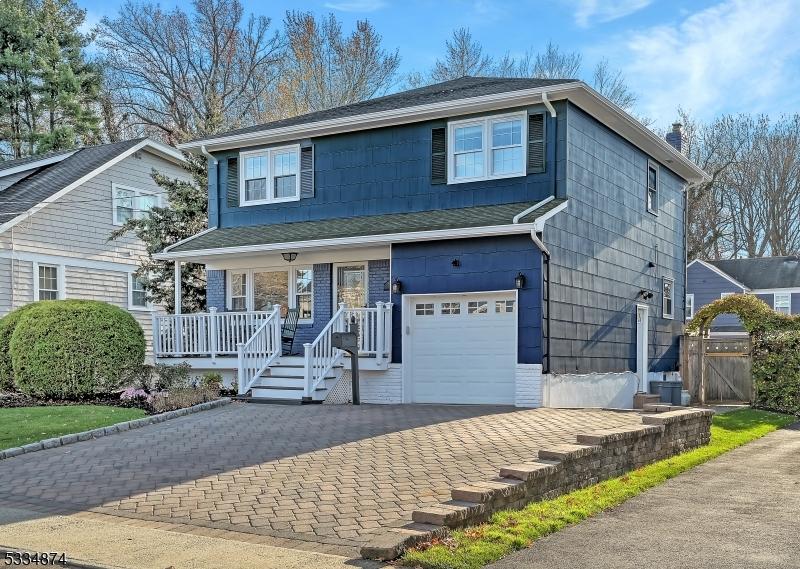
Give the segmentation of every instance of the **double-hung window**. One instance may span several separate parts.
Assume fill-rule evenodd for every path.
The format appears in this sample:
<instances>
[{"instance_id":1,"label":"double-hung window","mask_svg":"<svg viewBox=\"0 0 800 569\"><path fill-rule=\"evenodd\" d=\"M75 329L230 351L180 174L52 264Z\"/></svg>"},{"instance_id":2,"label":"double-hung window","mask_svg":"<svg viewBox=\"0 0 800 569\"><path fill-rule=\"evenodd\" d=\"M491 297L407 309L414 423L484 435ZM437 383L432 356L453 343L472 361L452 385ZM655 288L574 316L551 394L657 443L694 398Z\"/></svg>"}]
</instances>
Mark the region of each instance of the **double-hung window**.
<instances>
[{"instance_id":1,"label":"double-hung window","mask_svg":"<svg viewBox=\"0 0 800 569\"><path fill-rule=\"evenodd\" d=\"M448 183L456 183L516 176L524 176L526 171L524 144L526 139L527 117L526 113L511 114L459 121L449 122L448 175Z\"/></svg>"},{"instance_id":2,"label":"double-hung window","mask_svg":"<svg viewBox=\"0 0 800 569\"><path fill-rule=\"evenodd\" d=\"M130 283L129 308L134 309L147 310L151 308L151 304L148 302L146 292L144 285L144 279L132 273L130 275Z\"/></svg>"},{"instance_id":3,"label":"double-hung window","mask_svg":"<svg viewBox=\"0 0 800 569\"><path fill-rule=\"evenodd\" d=\"M248 284L248 277L247 273L232 273L230 277L230 308L234 311L243 311L247 310Z\"/></svg>"},{"instance_id":4,"label":"double-hung window","mask_svg":"<svg viewBox=\"0 0 800 569\"><path fill-rule=\"evenodd\" d=\"M155 207L160 207L160 195L156 193L114 183L112 183L112 197L113 223L116 225L122 225L127 221L131 219L139 219L146 213Z\"/></svg>"},{"instance_id":5,"label":"double-hung window","mask_svg":"<svg viewBox=\"0 0 800 569\"><path fill-rule=\"evenodd\" d=\"M291 146L246 152L241 153L241 162L244 166L240 170L240 186L241 190L240 205L252 205L299 200L300 194L299 157L300 149L299 144Z\"/></svg>"},{"instance_id":6,"label":"double-hung window","mask_svg":"<svg viewBox=\"0 0 800 569\"><path fill-rule=\"evenodd\" d=\"M658 168L656 164L648 161L647 174L646 203L647 211L654 214L658 214L658 195L659 191L658 184Z\"/></svg>"},{"instance_id":7,"label":"double-hung window","mask_svg":"<svg viewBox=\"0 0 800 569\"><path fill-rule=\"evenodd\" d=\"M791 314L791 293L774 293L774 310L780 313L787 314Z\"/></svg>"},{"instance_id":8,"label":"double-hung window","mask_svg":"<svg viewBox=\"0 0 800 569\"><path fill-rule=\"evenodd\" d=\"M663 280L662 297L662 314L663 318L672 319L674 318L674 279L665 277Z\"/></svg>"},{"instance_id":9,"label":"double-hung window","mask_svg":"<svg viewBox=\"0 0 800 569\"><path fill-rule=\"evenodd\" d=\"M38 267L38 276L37 274L38 287L37 300L58 300L60 297L60 285L59 266L53 265L48 265L40 264Z\"/></svg>"},{"instance_id":10,"label":"double-hung window","mask_svg":"<svg viewBox=\"0 0 800 569\"><path fill-rule=\"evenodd\" d=\"M310 321L313 317L313 271L311 267L293 267L288 269L284 268L254 269L229 272L228 288L229 292L228 304L233 311L272 311L276 304L281 306L282 316L285 316L288 309L297 309L300 321Z\"/></svg>"}]
</instances>

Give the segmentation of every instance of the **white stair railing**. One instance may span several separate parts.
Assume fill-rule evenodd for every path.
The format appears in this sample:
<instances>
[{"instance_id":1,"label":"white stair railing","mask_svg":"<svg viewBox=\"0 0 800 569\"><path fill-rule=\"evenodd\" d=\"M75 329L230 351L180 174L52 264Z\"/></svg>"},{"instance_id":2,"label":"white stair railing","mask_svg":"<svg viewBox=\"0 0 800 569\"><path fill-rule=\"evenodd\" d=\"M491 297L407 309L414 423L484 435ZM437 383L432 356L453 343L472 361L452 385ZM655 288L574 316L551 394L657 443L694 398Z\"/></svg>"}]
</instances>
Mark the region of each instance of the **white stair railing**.
<instances>
[{"instance_id":1,"label":"white stair railing","mask_svg":"<svg viewBox=\"0 0 800 569\"><path fill-rule=\"evenodd\" d=\"M392 303L377 302L375 308L347 308L345 315L345 323L357 323L359 333L358 340L359 356L376 357L376 363L381 364L387 358L391 357L391 317Z\"/></svg>"},{"instance_id":2,"label":"white stair railing","mask_svg":"<svg viewBox=\"0 0 800 569\"><path fill-rule=\"evenodd\" d=\"M281 330L281 305L275 304L273 310L247 341L238 345L238 391L240 395L246 394L251 388L255 381L282 353Z\"/></svg>"},{"instance_id":3,"label":"white stair railing","mask_svg":"<svg viewBox=\"0 0 800 569\"><path fill-rule=\"evenodd\" d=\"M342 359L344 352L332 346L332 333L345 331L345 315L347 311L345 303L340 303L337 311L313 342L304 344L304 372L305 376L304 389L304 397L310 399L314 391L323 380L329 371Z\"/></svg>"}]
</instances>

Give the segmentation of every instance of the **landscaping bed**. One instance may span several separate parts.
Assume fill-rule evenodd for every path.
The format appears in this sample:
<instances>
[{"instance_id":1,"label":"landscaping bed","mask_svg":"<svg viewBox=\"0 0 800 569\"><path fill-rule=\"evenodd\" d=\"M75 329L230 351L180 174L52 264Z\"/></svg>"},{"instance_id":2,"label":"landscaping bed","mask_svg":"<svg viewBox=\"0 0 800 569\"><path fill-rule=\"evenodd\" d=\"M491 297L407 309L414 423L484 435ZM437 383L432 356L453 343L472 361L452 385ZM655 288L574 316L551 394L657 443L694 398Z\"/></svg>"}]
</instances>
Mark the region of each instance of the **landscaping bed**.
<instances>
[{"instance_id":1,"label":"landscaping bed","mask_svg":"<svg viewBox=\"0 0 800 569\"><path fill-rule=\"evenodd\" d=\"M406 565L431 569L476 569L503 557L513 551L529 547L535 540L608 509L615 507L628 499L689 469L797 420L794 416L749 409L714 416L711 431L711 442L706 446L656 462L619 477L550 500L532 503L520 510L498 512L487 523L449 532L443 537L432 540L408 551L400 562Z\"/></svg>"}]
</instances>

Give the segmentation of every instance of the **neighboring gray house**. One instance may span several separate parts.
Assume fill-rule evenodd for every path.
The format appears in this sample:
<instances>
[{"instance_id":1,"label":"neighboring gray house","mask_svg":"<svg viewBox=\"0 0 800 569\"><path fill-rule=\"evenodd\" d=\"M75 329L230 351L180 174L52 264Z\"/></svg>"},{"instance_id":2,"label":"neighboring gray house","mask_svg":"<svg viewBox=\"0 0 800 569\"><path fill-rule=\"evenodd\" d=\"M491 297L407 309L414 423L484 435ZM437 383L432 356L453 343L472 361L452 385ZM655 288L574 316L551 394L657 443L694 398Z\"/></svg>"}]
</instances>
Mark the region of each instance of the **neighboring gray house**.
<instances>
[{"instance_id":1,"label":"neighboring gray house","mask_svg":"<svg viewBox=\"0 0 800 569\"><path fill-rule=\"evenodd\" d=\"M363 400L390 403L490 403L526 406L631 406L634 392L653 378L676 370L684 316L686 183L703 179L705 174L675 148L581 81L464 77L368 101L211 136L184 144L181 148L209 159L209 229L162 252L161 259L205 264L208 270L208 305L217 312L158 317L155 350L161 361L181 361L191 354L191 365L237 374L239 391L256 399L319 402L335 387L343 353L331 346L332 333L353 319L359 320ZM292 354L283 354L277 341L282 316L296 312L301 320Z\"/></svg>"},{"instance_id":2,"label":"neighboring gray house","mask_svg":"<svg viewBox=\"0 0 800 569\"><path fill-rule=\"evenodd\" d=\"M687 267L686 319L690 320L698 310L717 299L733 294L753 294L765 302L776 311L788 314L800 314L800 258L792 256L711 261L693 260ZM722 315L713 320L710 335L721 336L746 334L738 318L733 315Z\"/></svg>"},{"instance_id":3,"label":"neighboring gray house","mask_svg":"<svg viewBox=\"0 0 800 569\"><path fill-rule=\"evenodd\" d=\"M146 301L140 284L133 274L146 251L143 243L132 235L108 242L111 233L127 219L164 202L163 190L151 178L153 168L171 177L190 179L183 166L184 156L172 147L145 138L77 149L17 160L0 162L0 318L13 309L36 300L75 298L107 301L129 310L141 324L150 344L153 307Z\"/></svg>"}]
</instances>

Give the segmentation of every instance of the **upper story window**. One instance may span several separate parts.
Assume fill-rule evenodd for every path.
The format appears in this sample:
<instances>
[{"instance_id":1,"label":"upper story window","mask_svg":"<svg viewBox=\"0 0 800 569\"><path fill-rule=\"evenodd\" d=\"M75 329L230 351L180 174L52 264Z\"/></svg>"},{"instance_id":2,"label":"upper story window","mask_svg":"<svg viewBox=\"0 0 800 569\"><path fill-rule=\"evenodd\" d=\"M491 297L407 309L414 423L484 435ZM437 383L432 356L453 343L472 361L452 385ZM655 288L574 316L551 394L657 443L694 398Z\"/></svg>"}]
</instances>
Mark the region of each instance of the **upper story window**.
<instances>
[{"instance_id":1,"label":"upper story window","mask_svg":"<svg viewBox=\"0 0 800 569\"><path fill-rule=\"evenodd\" d=\"M300 148L298 144L290 146L242 153L240 173L241 178L240 183L241 192L240 197L240 205L252 205L300 200L300 187L299 162Z\"/></svg>"},{"instance_id":2,"label":"upper story window","mask_svg":"<svg viewBox=\"0 0 800 569\"><path fill-rule=\"evenodd\" d=\"M127 220L141 218L147 212L156 207L160 207L160 194L114 183L112 187L113 200L112 198L113 221L115 225L123 225Z\"/></svg>"},{"instance_id":3,"label":"upper story window","mask_svg":"<svg viewBox=\"0 0 800 569\"><path fill-rule=\"evenodd\" d=\"M791 293L774 293L774 310L780 313L787 314L791 314Z\"/></svg>"},{"instance_id":4,"label":"upper story window","mask_svg":"<svg viewBox=\"0 0 800 569\"><path fill-rule=\"evenodd\" d=\"M509 115L505 115L451 122L447 125L449 129L448 168L448 183L455 183L526 175L525 155L523 143L527 135L526 112Z\"/></svg>"},{"instance_id":5,"label":"upper story window","mask_svg":"<svg viewBox=\"0 0 800 569\"><path fill-rule=\"evenodd\" d=\"M648 162L647 173L647 182L646 199L647 211L654 214L658 213L659 184L658 183L658 166L652 162Z\"/></svg>"},{"instance_id":6,"label":"upper story window","mask_svg":"<svg viewBox=\"0 0 800 569\"><path fill-rule=\"evenodd\" d=\"M674 319L674 279L666 277L663 278L662 298L662 314L663 318Z\"/></svg>"}]
</instances>

